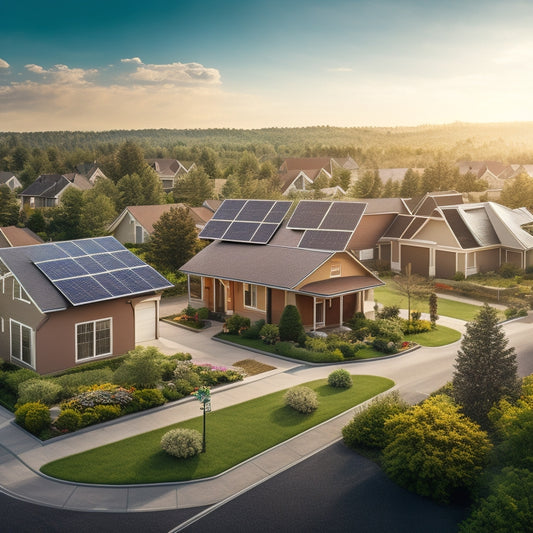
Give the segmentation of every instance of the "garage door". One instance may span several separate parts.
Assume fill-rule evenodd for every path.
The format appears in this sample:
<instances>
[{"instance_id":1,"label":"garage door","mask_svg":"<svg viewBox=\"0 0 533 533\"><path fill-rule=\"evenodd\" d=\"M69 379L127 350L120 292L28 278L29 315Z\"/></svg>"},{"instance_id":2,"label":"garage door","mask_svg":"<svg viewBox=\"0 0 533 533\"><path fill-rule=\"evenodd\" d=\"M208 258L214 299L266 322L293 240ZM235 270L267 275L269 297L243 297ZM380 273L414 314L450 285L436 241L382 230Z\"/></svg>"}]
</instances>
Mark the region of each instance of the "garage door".
<instances>
[{"instance_id":1,"label":"garage door","mask_svg":"<svg viewBox=\"0 0 533 533\"><path fill-rule=\"evenodd\" d=\"M413 275L414 273L424 276L429 276L429 248L418 247L406 245L401 245L401 254L402 272L410 262Z\"/></svg>"},{"instance_id":2,"label":"garage door","mask_svg":"<svg viewBox=\"0 0 533 533\"><path fill-rule=\"evenodd\" d=\"M156 301L151 301L138 304L135 308L135 343L152 340L156 338Z\"/></svg>"}]
</instances>

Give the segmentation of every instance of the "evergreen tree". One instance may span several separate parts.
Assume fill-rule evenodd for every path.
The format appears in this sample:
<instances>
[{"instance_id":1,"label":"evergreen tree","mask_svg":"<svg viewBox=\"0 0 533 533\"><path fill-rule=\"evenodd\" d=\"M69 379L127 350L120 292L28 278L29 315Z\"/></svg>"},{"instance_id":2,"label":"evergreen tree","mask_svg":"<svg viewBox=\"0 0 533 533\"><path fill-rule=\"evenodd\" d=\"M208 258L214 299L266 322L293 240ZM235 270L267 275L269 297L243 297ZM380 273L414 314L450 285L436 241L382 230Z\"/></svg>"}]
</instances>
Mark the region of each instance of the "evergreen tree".
<instances>
[{"instance_id":1,"label":"evergreen tree","mask_svg":"<svg viewBox=\"0 0 533 533\"><path fill-rule=\"evenodd\" d=\"M473 321L467 324L465 333L456 360L453 382L454 397L462 407L465 414L483 426L488 426L488 414L492 406L504 397L517 398L520 392L520 384L517 373L517 366L515 349L508 346L508 340L498 322L497 314L495 309L485 304Z\"/></svg>"},{"instance_id":2,"label":"evergreen tree","mask_svg":"<svg viewBox=\"0 0 533 533\"><path fill-rule=\"evenodd\" d=\"M117 181L126 175L130 175L134 174L141 175L147 165L144 159L144 155L142 149L133 142L128 140L120 146L116 155L116 162L115 181Z\"/></svg>"},{"instance_id":3,"label":"evergreen tree","mask_svg":"<svg viewBox=\"0 0 533 533\"><path fill-rule=\"evenodd\" d=\"M18 222L19 214L19 207L16 195L7 185L0 185L0 226L7 226L14 225Z\"/></svg>"},{"instance_id":4,"label":"evergreen tree","mask_svg":"<svg viewBox=\"0 0 533 533\"><path fill-rule=\"evenodd\" d=\"M523 207L530 209L533 209L533 179L526 174L520 174L511 181L505 184L501 193L500 202L504 205L512 209Z\"/></svg>"},{"instance_id":5,"label":"evergreen tree","mask_svg":"<svg viewBox=\"0 0 533 533\"><path fill-rule=\"evenodd\" d=\"M200 246L195 223L193 219L186 208L171 208L168 212L164 213L154 225L154 230L149 241L148 246L147 259L151 263L158 269L165 271L176 271L190 259L194 256Z\"/></svg>"},{"instance_id":6,"label":"evergreen tree","mask_svg":"<svg viewBox=\"0 0 533 533\"><path fill-rule=\"evenodd\" d=\"M296 306L292 305L287 305L284 309L280 318L279 327L280 341L290 341L299 342L305 334L305 333L300 314Z\"/></svg>"},{"instance_id":7,"label":"evergreen tree","mask_svg":"<svg viewBox=\"0 0 533 533\"><path fill-rule=\"evenodd\" d=\"M443 157L438 157L434 164L424 169L421 181L421 193L451 190L459 180L459 172L458 168L442 158Z\"/></svg>"},{"instance_id":8,"label":"evergreen tree","mask_svg":"<svg viewBox=\"0 0 533 533\"><path fill-rule=\"evenodd\" d=\"M420 194L420 177L418 173L413 170L414 169L409 168L406 172L402 181L400 189L400 196L403 198L410 198L415 197Z\"/></svg>"},{"instance_id":9,"label":"evergreen tree","mask_svg":"<svg viewBox=\"0 0 533 533\"><path fill-rule=\"evenodd\" d=\"M430 320L433 328L436 326L436 322L439 318L438 313L438 298L436 293L432 292L430 295L429 300L429 310Z\"/></svg>"},{"instance_id":10,"label":"evergreen tree","mask_svg":"<svg viewBox=\"0 0 533 533\"><path fill-rule=\"evenodd\" d=\"M206 199L214 198L214 181L210 179L208 175L203 169L191 171L183 177L179 179L173 191L173 195L176 202L184 202L191 206L201 206Z\"/></svg>"}]
</instances>

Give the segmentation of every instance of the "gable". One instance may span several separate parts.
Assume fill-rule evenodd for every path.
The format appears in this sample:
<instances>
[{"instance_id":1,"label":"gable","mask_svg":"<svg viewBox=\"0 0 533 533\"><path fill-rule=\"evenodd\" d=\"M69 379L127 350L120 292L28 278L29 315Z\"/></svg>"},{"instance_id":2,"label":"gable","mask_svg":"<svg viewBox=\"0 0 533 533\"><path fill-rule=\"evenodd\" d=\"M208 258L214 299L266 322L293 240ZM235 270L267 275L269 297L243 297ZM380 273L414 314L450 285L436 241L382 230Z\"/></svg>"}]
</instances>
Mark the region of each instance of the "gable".
<instances>
[{"instance_id":1,"label":"gable","mask_svg":"<svg viewBox=\"0 0 533 533\"><path fill-rule=\"evenodd\" d=\"M428 219L428 220L424 226L411 238L414 240L419 240L431 242L443 246L447 246L457 248L459 244L449 227L444 220L434 219Z\"/></svg>"}]
</instances>

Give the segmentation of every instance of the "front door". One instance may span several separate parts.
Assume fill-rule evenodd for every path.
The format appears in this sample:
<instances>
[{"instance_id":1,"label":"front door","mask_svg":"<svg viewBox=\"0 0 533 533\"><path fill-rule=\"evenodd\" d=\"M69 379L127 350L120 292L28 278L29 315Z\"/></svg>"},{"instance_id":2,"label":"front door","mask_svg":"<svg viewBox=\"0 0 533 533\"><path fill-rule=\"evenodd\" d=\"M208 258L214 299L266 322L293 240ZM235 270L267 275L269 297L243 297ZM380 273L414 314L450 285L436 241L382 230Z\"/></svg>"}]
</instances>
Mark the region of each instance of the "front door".
<instances>
[{"instance_id":1,"label":"front door","mask_svg":"<svg viewBox=\"0 0 533 533\"><path fill-rule=\"evenodd\" d=\"M317 329L325 326L325 304L323 299L317 299L315 303L315 329Z\"/></svg>"},{"instance_id":2,"label":"front door","mask_svg":"<svg viewBox=\"0 0 533 533\"><path fill-rule=\"evenodd\" d=\"M215 279L215 312L224 314L226 309L225 308L226 292L224 284L218 279Z\"/></svg>"}]
</instances>

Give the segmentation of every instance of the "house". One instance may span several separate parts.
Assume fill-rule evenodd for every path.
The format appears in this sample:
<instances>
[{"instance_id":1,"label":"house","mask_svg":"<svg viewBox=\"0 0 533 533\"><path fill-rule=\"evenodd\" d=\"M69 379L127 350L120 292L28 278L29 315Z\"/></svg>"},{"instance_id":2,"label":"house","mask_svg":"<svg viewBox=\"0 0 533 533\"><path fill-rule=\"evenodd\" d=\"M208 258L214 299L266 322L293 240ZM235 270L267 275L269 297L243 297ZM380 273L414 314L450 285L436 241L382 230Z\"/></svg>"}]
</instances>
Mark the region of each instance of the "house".
<instances>
[{"instance_id":1,"label":"house","mask_svg":"<svg viewBox=\"0 0 533 533\"><path fill-rule=\"evenodd\" d=\"M176 204L148 205L138 206L129 206L124 209L108 228L108 232L114 236L118 241L124 244L129 243L141 244L147 241L154 230L153 226L159 220L161 216L172 208L186 208L194 220L199 232L211 218L216 209L212 209L205 204L200 207L189 207L184 204L178 203Z\"/></svg>"},{"instance_id":2,"label":"house","mask_svg":"<svg viewBox=\"0 0 533 533\"><path fill-rule=\"evenodd\" d=\"M389 261L393 271L401 271L410 263L413 272L426 276L451 279L459 271L467 277L478 272L496 271L503 263L512 263L523 269L533 264L533 236L522 227L533 223L533 215L524 208L513 210L493 202L471 204L452 204L436 206L430 214L424 210L408 215L402 214L397 216L394 221L379 240L379 255L382 260Z\"/></svg>"},{"instance_id":3,"label":"house","mask_svg":"<svg viewBox=\"0 0 533 533\"><path fill-rule=\"evenodd\" d=\"M73 173L64 175L54 174L48 174L40 175L32 184L19 194L22 202L22 208L34 208L55 207L59 205L62 194L70 187L74 187L83 191L93 188L93 184L86 178L80 174Z\"/></svg>"},{"instance_id":4,"label":"house","mask_svg":"<svg viewBox=\"0 0 533 533\"><path fill-rule=\"evenodd\" d=\"M33 369L42 374L57 372L89 361L124 354L140 342L157 338L160 291L173 286L165 278L126 249L113 237L93 238L0 249L0 277L2 281L0 296L0 356L7 361Z\"/></svg>"},{"instance_id":5,"label":"house","mask_svg":"<svg viewBox=\"0 0 533 533\"><path fill-rule=\"evenodd\" d=\"M301 200L289 218L288 213L293 202L266 200L225 200L199 236L214 241L179 269L189 276L189 303L196 307L203 306L223 315L239 314L254 320L264 319L267 323L278 323L285 305L292 304L298 308L305 327L310 330L341 325L352 317L355 311L372 312L373 288L384 284L349 250L350 243L360 223L367 205L363 202L317 201Z\"/></svg>"},{"instance_id":6,"label":"house","mask_svg":"<svg viewBox=\"0 0 533 533\"><path fill-rule=\"evenodd\" d=\"M6 227L0 227L0 248L31 245L35 244L39 244L43 242L41 238L28 228L21 228L14 226L8 226Z\"/></svg>"},{"instance_id":7,"label":"house","mask_svg":"<svg viewBox=\"0 0 533 533\"><path fill-rule=\"evenodd\" d=\"M279 172L282 194L286 196L292 192L299 192L312 190L313 183L320 178L325 178L328 182L331 178L336 168L349 170L351 174L351 182L356 180L359 167L357 163L350 157L343 158L321 157L305 157L303 158L287 158L280 167ZM341 190L344 195L347 192Z\"/></svg>"},{"instance_id":8,"label":"house","mask_svg":"<svg viewBox=\"0 0 533 533\"><path fill-rule=\"evenodd\" d=\"M107 180L108 178L101 169L100 169L95 161L94 163L83 163L76 166L76 173L77 173L85 177L88 181L94 185L98 179L102 178Z\"/></svg>"},{"instance_id":9,"label":"house","mask_svg":"<svg viewBox=\"0 0 533 533\"><path fill-rule=\"evenodd\" d=\"M16 176L11 172L4 171L0 171L0 185L7 185L12 191L18 188L22 187L22 185Z\"/></svg>"},{"instance_id":10,"label":"house","mask_svg":"<svg viewBox=\"0 0 533 533\"><path fill-rule=\"evenodd\" d=\"M155 159L147 159L146 162L156 172L160 179L165 192L171 192L174 188L179 178L195 168L195 163L182 163L176 159L162 158Z\"/></svg>"}]
</instances>

